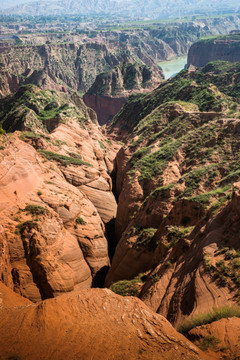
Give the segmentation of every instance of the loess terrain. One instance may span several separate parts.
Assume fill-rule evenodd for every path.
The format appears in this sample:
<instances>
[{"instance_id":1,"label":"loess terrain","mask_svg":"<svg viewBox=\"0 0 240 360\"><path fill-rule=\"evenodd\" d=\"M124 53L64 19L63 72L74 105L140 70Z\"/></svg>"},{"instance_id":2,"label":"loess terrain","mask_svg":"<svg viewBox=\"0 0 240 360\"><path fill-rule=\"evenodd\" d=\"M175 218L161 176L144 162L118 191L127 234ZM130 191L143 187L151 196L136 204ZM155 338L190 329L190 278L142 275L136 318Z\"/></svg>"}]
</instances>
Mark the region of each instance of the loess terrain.
<instances>
[{"instance_id":1,"label":"loess terrain","mask_svg":"<svg viewBox=\"0 0 240 360\"><path fill-rule=\"evenodd\" d=\"M183 359L224 359L235 360L239 358L240 320L240 166L239 161L240 139L240 63L233 53L229 63L214 53L219 43L205 38L193 45L189 54L189 60L198 45L208 47L201 53L205 60L187 68L165 82L157 61L186 53L192 40L211 30L211 18L208 28L199 25L197 37L195 22L189 35L189 23L169 25L169 40L162 27L141 30L102 30L102 42L98 30L90 40L90 31L81 35L76 42L53 42L46 37L44 44L27 43L27 37L13 46L6 40L1 44L0 107L0 359L7 360L81 359L85 360L136 359L156 360ZM186 39L179 35L185 25ZM232 24L239 23L239 17L232 17ZM216 18L216 32L222 32Z\"/></svg>"},{"instance_id":2,"label":"loess terrain","mask_svg":"<svg viewBox=\"0 0 240 360\"><path fill-rule=\"evenodd\" d=\"M189 51L188 58L188 66L193 65L197 67L202 67L211 61L226 61L235 62L240 61L240 32L234 31L232 34L219 36L217 37L212 36L201 39L192 45Z\"/></svg>"},{"instance_id":3,"label":"loess terrain","mask_svg":"<svg viewBox=\"0 0 240 360\"><path fill-rule=\"evenodd\" d=\"M4 128L12 131L21 130L10 135L1 135L1 185L2 189L1 204L1 246L4 256L1 262L2 280L15 291L35 301L77 288L90 287L95 278L101 282L102 273L106 272L109 265L108 250L105 227L115 218L117 205L112 192L112 181L109 175L112 169L112 163L117 148L101 134L94 113L84 105L81 99L76 95L72 99L51 91L43 91L33 85L28 85L6 99L2 106L7 113L1 113Z\"/></svg>"}]
</instances>

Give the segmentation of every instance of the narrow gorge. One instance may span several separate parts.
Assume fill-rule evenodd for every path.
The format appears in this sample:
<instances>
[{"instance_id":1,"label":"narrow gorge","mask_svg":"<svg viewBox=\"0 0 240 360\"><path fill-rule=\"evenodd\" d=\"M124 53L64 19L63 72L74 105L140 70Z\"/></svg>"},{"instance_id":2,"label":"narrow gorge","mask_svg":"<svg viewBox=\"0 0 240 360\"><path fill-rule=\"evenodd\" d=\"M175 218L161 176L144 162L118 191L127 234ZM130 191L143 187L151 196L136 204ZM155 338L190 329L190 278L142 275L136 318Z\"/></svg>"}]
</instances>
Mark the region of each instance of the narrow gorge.
<instances>
[{"instance_id":1,"label":"narrow gorge","mask_svg":"<svg viewBox=\"0 0 240 360\"><path fill-rule=\"evenodd\" d=\"M149 360L190 359L236 360L239 356L240 318L240 176L239 161L240 139L240 64L238 56L240 16L228 16L221 18L200 19L161 26L154 23L153 28L118 30L89 30L85 32L63 31L56 35L48 30L43 34L18 33L20 43L11 45L12 38L3 40L0 46L0 200L0 358L7 360L59 360L63 359L102 360L142 359ZM188 67L166 81L157 62L186 54L189 48ZM216 35L228 30L233 33L213 37L213 28ZM209 36L192 43L203 35Z\"/></svg>"}]
</instances>

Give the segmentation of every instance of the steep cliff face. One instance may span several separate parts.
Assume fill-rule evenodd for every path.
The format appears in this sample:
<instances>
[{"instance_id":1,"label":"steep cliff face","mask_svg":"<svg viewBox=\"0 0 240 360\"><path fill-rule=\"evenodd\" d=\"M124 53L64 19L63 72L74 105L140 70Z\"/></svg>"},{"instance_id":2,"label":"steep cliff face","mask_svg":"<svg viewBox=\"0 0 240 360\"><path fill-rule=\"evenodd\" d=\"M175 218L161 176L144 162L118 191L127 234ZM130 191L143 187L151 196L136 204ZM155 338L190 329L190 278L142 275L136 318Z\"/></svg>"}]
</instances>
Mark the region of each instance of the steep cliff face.
<instances>
[{"instance_id":1,"label":"steep cliff face","mask_svg":"<svg viewBox=\"0 0 240 360\"><path fill-rule=\"evenodd\" d=\"M69 44L30 46L6 47L1 49L1 59L2 67L1 71L4 83L7 74L7 86L12 90L12 77L22 84L25 83L33 83L43 88L52 88L51 83L60 90L70 88L76 91L86 91L93 82L97 74L110 69L119 63L119 61L123 61L125 57L124 53L115 54L116 52L109 49L103 44L83 44L85 45Z\"/></svg>"},{"instance_id":2,"label":"steep cliff face","mask_svg":"<svg viewBox=\"0 0 240 360\"><path fill-rule=\"evenodd\" d=\"M206 38L195 43L191 46L188 55L188 66L193 65L197 67L201 67L205 66L209 62L218 60L223 61L235 62L240 61L240 32L239 34L235 34L223 36Z\"/></svg>"},{"instance_id":3,"label":"steep cliff face","mask_svg":"<svg viewBox=\"0 0 240 360\"><path fill-rule=\"evenodd\" d=\"M236 228L239 221L239 208L240 200L239 193L235 193L232 200L226 208L218 215L206 223L202 222L189 237L190 241L182 240L161 265L157 266L155 270L151 275L153 278L160 279L155 282L151 280L147 281L143 289L140 297L157 312L161 313L171 321L178 325L182 320L182 316L187 317L193 315L208 313L211 309L234 304L239 295L239 288L238 281L239 271L235 272L235 264L238 257L237 252L239 248L239 230ZM159 236L159 230L157 236Z\"/></svg>"},{"instance_id":4,"label":"steep cliff face","mask_svg":"<svg viewBox=\"0 0 240 360\"><path fill-rule=\"evenodd\" d=\"M87 91L93 84L97 75L103 72L108 72L129 58L132 63L136 62L140 64L148 66L156 75L161 77L161 71L155 66L158 62L186 54L191 44L200 37L218 34L240 28L240 18L236 16L197 20L190 22L165 25L159 24L144 30L140 28L116 31L96 30L93 38L90 30L82 34L69 32L62 34L32 34L27 37L18 35L22 45L7 45L7 41L1 45L0 54L0 98L10 93L17 90L21 84L33 83L43 88L66 92L72 90L83 93ZM19 27L18 23L10 25L17 30L7 30L16 32Z\"/></svg>"},{"instance_id":5,"label":"steep cliff face","mask_svg":"<svg viewBox=\"0 0 240 360\"><path fill-rule=\"evenodd\" d=\"M133 96L114 119L109 131L115 136L125 139L126 144L117 155L115 166L117 172L116 187L119 202L116 221L116 235L118 243L111 267L106 279L107 286L120 280L130 280L142 273L149 277L140 295L152 309L163 314L173 323L177 324L187 317L197 313L206 312L217 306L232 304L239 299L238 269L235 275L233 261L228 262L228 255L220 255L222 250L234 253L232 259L239 257L238 246L239 233L237 228L239 196L235 194L231 204L215 218L216 214L231 200L233 184L239 179L238 152L240 144L239 139L239 105L237 101L239 94L237 75L239 64L217 63L209 65L198 72L183 72L151 93ZM233 213L237 213L232 223Z\"/></svg>"},{"instance_id":6,"label":"steep cliff face","mask_svg":"<svg viewBox=\"0 0 240 360\"><path fill-rule=\"evenodd\" d=\"M112 162L115 156L116 148L102 134L90 117L96 122L96 115L86 107L78 96L64 96L51 91L43 91L33 85L24 87L1 103L1 122L6 130L25 130L21 133L16 132L12 135L1 135L1 209L1 280L17 292L33 301L37 301L81 288L85 288L95 284L100 285L109 265L108 252L105 225L115 218L117 205L112 192L112 182L109 174L112 170Z\"/></svg>"},{"instance_id":7,"label":"steep cliff face","mask_svg":"<svg viewBox=\"0 0 240 360\"><path fill-rule=\"evenodd\" d=\"M132 63L129 61L125 61L124 63L116 67L109 72L98 75L95 81L83 98L83 99L87 106L91 107L97 114L99 123L102 125L111 120L120 110L127 100L128 96L132 93L144 92L148 92L156 88L163 79L160 69L156 67L155 72L145 65L141 65L136 63Z\"/></svg>"},{"instance_id":8,"label":"steep cliff face","mask_svg":"<svg viewBox=\"0 0 240 360\"><path fill-rule=\"evenodd\" d=\"M101 95L95 94L97 95L89 94L88 93L83 96L83 99L86 105L95 111L97 114L98 121L100 125L103 125L110 121L120 110L127 100L127 96L117 97L107 96Z\"/></svg>"},{"instance_id":9,"label":"steep cliff face","mask_svg":"<svg viewBox=\"0 0 240 360\"><path fill-rule=\"evenodd\" d=\"M109 45L94 43L89 43L80 45L68 43L64 44L33 46L6 46L1 49L0 60L1 64L0 83L0 95L2 98L8 94L17 90L21 84L25 84L32 83L44 89L51 89L64 92L73 91L86 92L94 82L97 75L104 72L109 71L129 58L130 62L134 63L137 50L133 47L128 47L125 43L120 44L116 42L114 45ZM151 56L142 50L138 57L139 64L143 69L147 69L145 65L150 66L152 71L156 72L156 76L163 77L161 70L155 64ZM144 85L148 86L146 83L143 78ZM143 72L142 76L145 76Z\"/></svg>"}]
</instances>

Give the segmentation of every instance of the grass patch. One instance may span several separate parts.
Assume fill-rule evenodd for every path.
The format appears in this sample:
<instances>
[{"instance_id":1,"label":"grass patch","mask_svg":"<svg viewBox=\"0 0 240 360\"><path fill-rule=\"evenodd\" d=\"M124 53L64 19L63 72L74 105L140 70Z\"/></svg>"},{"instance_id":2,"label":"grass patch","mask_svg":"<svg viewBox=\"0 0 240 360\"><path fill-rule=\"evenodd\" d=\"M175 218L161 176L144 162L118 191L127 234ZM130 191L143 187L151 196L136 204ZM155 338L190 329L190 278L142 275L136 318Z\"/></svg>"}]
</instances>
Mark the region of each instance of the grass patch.
<instances>
[{"instance_id":1,"label":"grass patch","mask_svg":"<svg viewBox=\"0 0 240 360\"><path fill-rule=\"evenodd\" d=\"M188 227L176 226L170 225L172 226L168 226L168 233L167 238L168 242L167 247L169 249L176 245L179 240L183 238L185 238L191 233L194 228L194 226Z\"/></svg>"},{"instance_id":2,"label":"grass patch","mask_svg":"<svg viewBox=\"0 0 240 360\"><path fill-rule=\"evenodd\" d=\"M90 167L94 166L92 164L85 162L79 158L75 157L71 157L56 153L50 151L42 150L38 150L38 151L41 155L49 160L54 160L58 162L62 165L66 165L65 166L73 164L74 165L85 165Z\"/></svg>"},{"instance_id":3,"label":"grass patch","mask_svg":"<svg viewBox=\"0 0 240 360\"><path fill-rule=\"evenodd\" d=\"M198 346L202 351L206 351L210 348L214 350L218 350L218 344L222 342L221 341L213 336L211 335L207 335L198 345Z\"/></svg>"},{"instance_id":4,"label":"grass patch","mask_svg":"<svg viewBox=\"0 0 240 360\"><path fill-rule=\"evenodd\" d=\"M32 139L46 138L50 138L46 136L47 135L41 134L37 134L31 131L24 131L22 132L21 133L20 138L21 140Z\"/></svg>"},{"instance_id":5,"label":"grass patch","mask_svg":"<svg viewBox=\"0 0 240 360\"><path fill-rule=\"evenodd\" d=\"M107 148L101 140L98 140L98 142L100 146L100 148L104 150L104 149L108 149Z\"/></svg>"},{"instance_id":6,"label":"grass patch","mask_svg":"<svg viewBox=\"0 0 240 360\"><path fill-rule=\"evenodd\" d=\"M212 323L212 322L217 321L223 318L240 317L240 307L236 306L237 307L224 307L215 309L211 312L199 315L194 318L185 320L178 328L178 331L183 334L187 334L190 330L199 326L200 326Z\"/></svg>"},{"instance_id":7,"label":"grass patch","mask_svg":"<svg viewBox=\"0 0 240 360\"><path fill-rule=\"evenodd\" d=\"M144 156L140 160L135 163L134 162L134 166L138 168L140 170L141 174L139 177L139 181L147 179L152 179L155 175L159 174L164 171L167 165L168 161L170 161L175 154L177 150L180 146L181 145L181 141L171 140L165 144L158 150L153 153Z\"/></svg>"},{"instance_id":8,"label":"grass patch","mask_svg":"<svg viewBox=\"0 0 240 360\"><path fill-rule=\"evenodd\" d=\"M231 188L231 184L228 185L222 188L217 188L214 190L207 193L201 194L188 198L188 200L193 201L195 201L205 206L209 204L210 202L211 197L213 197L220 196L219 200L215 203L214 204L214 209L221 205L223 202L228 200L231 195L231 194L224 196L225 192L230 190Z\"/></svg>"}]
</instances>

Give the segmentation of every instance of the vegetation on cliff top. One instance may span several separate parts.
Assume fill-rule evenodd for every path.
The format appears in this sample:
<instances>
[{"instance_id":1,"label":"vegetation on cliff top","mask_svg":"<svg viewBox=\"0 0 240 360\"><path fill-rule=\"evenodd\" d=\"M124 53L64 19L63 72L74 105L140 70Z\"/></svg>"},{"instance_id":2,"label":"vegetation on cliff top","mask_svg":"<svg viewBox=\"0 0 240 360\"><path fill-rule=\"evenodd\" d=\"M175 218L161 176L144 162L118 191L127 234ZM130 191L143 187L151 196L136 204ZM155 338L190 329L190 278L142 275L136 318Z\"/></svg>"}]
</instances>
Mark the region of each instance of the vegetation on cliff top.
<instances>
[{"instance_id":1,"label":"vegetation on cliff top","mask_svg":"<svg viewBox=\"0 0 240 360\"><path fill-rule=\"evenodd\" d=\"M239 167L237 152L231 152L232 147L239 149L238 132L228 125L231 123L236 125L233 120L226 118L237 118L239 114L238 96L240 98L240 90L237 80L232 80L232 74L239 75L240 63L234 64L217 62L208 64L202 71L190 73L183 71L167 83L160 85L158 89L149 94L132 97L119 113L113 120L114 125L119 122L121 129L128 130L134 140L130 142L132 156L129 163L132 170L136 169L140 172L139 180L142 185L147 181L160 179L158 185L162 187L161 178L170 161L174 161L181 154L182 159L179 164L179 168L181 175L176 183L185 183L185 189L178 195L178 199L183 198L198 202L206 206L211 205L211 199L221 201L231 190L230 184L237 179ZM200 183L203 188L199 191ZM221 116L227 120L220 120Z\"/></svg>"},{"instance_id":2,"label":"vegetation on cliff top","mask_svg":"<svg viewBox=\"0 0 240 360\"><path fill-rule=\"evenodd\" d=\"M189 72L185 70L182 71L172 79L160 85L156 90L149 94L132 95L129 100L122 109L115 117L112 124L114 125L121 120L121 126L130 131L143 119L159 106L168 102L179 102L192 103L198 106L200 111L215 112L224 112L226 116L227 111L231 111L231 116L240 114L233 111L240 96L240 88L239 84L240 70L240 63L232 63L221 61L210 63L199 71Z\"/></svg>"},{"instance_id":3,"label":"vegetation on cliff top","mask_svg":"<svg viewBox=\"0 0 240 360\"><path fill-rule=\"evenodd\" d=\"M153 251L156 257L162 258L162 273L166 271L164 267L166 257L166 265L172 269L177 260L175 253L179 252L181 246L189 246L196 230L195 226L201 222L205 223L218 212L232 197L233 184L238 181L240 176L239 163L240 135L239 127L240 103L240 90L238 83L240 63L215 62L209 64L200 71L189 72L185 70L166 83L162 84L150 94L133 95L113 120L112 126L116 132L116 126L120 137L123 133L126 144L126 156L130 156L126 167L127 173L122 185L123 189L133 189L134 193L139 189L139 198L135 203L134 210L130 211L128 226L122 235L122 240L129 251ZM237 302L240 296L239 287L239 261L237 257L227 260L219 256L211 256L211 263L205 261L205 270L219 287L225 286L231 289L234 298ZM229 245L229 250L237 252L237 246ZM143 269L150 269L152 265L144 264Z\"/></svg>"},{"instance_id":4,"label":"vegetation on cliff top","mask_svg":"<svg viewBox=\"0 0 240 360\"><path fill-rule=\"evenodd\" d=\"M1 100L0 105L0 123L6 132L11 132L17 130L42 130L49 131L53 130L54 123L50 121L53 120L58 124L67 122L71 118L76 118L80 123L88 119L88 115L84 106L76 106L69 96L60 95L60 94L52 90L42 90L36 86L31 84L23 86L15 93Z\"/></svg>"},{"instance_id":5,"label":"vegetation on cliff top","mask_svg":"<svg viewBox=\"0 0 240 360\"><path fill-rule=\"evenodd\" d=\"M239 33L227 34L226 35L210 36L203 37L196 42L212 43L216 41L229 41L233 42L233 45L240 41L240 31Z\"/></svg>"}]
</instances>

